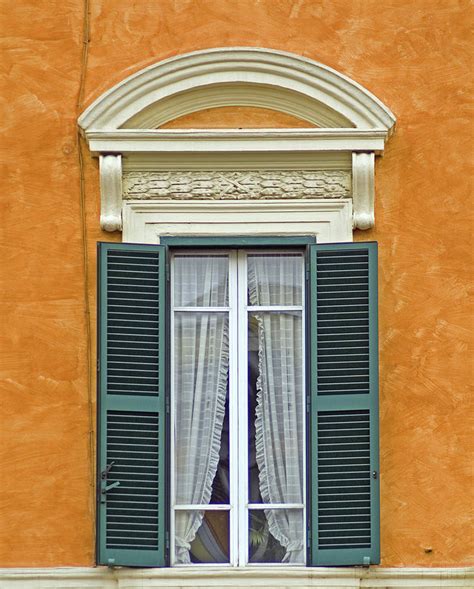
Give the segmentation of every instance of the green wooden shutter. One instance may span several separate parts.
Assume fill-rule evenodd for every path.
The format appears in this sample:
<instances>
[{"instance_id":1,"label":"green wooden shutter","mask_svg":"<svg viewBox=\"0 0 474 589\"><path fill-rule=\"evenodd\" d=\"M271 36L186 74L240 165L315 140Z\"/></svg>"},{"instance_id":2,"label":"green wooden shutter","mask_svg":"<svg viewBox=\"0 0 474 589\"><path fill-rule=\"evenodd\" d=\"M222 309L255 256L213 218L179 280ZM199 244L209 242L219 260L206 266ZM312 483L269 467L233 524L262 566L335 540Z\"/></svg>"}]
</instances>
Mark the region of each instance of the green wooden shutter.
<instances>
[{"instance_id":1,"label":"green wooden shutter","mask_svg":"<svg viewBox=\"0 0 474 589\"><path fill-rule=\"evenodd\" d=\"M377 243L346 243L310 246L310 262L311 364L310 387L311 421L310 451L311 463L311 565L359 565L380 563L379 533L378 417L377 268Z\"/></svg>"},{"instance_id":2,"label":"green wooden shutter","mask_svg":"<svg viewBox=\"0 0 474 589\"><path fill-rule=\"evenodd\" d=\"M98 414L98 532L97 551L99 564L138 566L159 566L165 564L166 513L165 508L165 440L165 247L101 243L99 247L99 368L98 383L99 391Z\"/></svg>"}]
</instances>

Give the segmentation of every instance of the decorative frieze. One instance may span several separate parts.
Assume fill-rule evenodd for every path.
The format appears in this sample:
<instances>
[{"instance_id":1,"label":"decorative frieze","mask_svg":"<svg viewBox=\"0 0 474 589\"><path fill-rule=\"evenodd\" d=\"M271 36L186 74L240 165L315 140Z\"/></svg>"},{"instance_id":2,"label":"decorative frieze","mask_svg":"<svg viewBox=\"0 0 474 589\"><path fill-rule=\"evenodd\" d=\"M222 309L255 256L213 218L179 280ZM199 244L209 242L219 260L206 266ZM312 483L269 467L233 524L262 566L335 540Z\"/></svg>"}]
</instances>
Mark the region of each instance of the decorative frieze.
<instances>
[{"instance_id":1,"label":"decorative frieze","mask_svg":"<svg viewBox=\"0 0 474 589\"><path fill-rule=\"evenodd\" d=\"M256 171L227 171L149 171L123 172L123 198L136 200L165 199L205 199L228 200L251 199L273 199L324 198L337 199L351 197L351 174L347 171L325 170L300 170L290 171L278 170Z\"/></svg>"}]
</instances>

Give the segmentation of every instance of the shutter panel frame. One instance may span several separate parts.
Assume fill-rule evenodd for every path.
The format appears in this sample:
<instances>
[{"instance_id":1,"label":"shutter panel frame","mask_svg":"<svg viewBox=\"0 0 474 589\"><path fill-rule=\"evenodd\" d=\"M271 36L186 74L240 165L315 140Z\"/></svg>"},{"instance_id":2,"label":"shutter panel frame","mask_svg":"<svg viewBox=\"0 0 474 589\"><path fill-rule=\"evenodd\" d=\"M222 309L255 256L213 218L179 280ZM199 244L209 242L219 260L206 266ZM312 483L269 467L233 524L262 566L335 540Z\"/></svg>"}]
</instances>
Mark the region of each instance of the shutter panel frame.
<instances>
[{"instance_id":1,"label":"shutter panel frame","mask_svg":"<svg viewBox=\"0 0 474 589\"><path fill-rule=\"evenodd\" d=\"M166 250L165 246L116 243L98 243L98 367L97 382L98 392L97 415L98 442L97 455L97 530L96 563L112 566L158 567L167 565L167 484L168 480L166 382L167 375L166 330ZM108 338L119 338L121 347L113 362L109 362ZM115 278L115 285L113 319L108 320L110 283ZM133 356L138 354L140 344L146 348L137 368L133 367ZM120 262L109 272L109 264L115 255ZM134 263L146 266L135 275ZM104 475L113 459L118 456L108 473ZM139 278L144 270L146 279ZM120 269L127 262L132 265ZM126 504L134 500L132 508ZM104 487L110 487L104 496ZM133 499L134 493L142 499ZM142 388L138 383L146 383Z\"/></svg>"},{"instance_id":2,"label":"shutter panel frame","mask_svg":"<svg viewBox=\"0 0 474 589\"><path fill-rule=\"evenodd\" d=\"M377 242L358 242L354 243L309 245L309 356L310 362L308 391L310 407L309 440L310 475L309 486L309 527L311 534L308 564L312 566L338 566L378 564L380 560L380 544L378 416L378 327ZM346 346L343 340L352 336L341 337L334 345L328 342L337 338L329 320L319 331L324 333L318 341L318 320L323 316L320 311L332 305L331 298L346 299L335 304L350 304L352 295L356 297L355 305L363 304L361 292L350 294L350 283L335 268L329 268L321 261L327 251L325 263L330 265L331 256L336 256L346 271L352 267L344 263L353 255L367 253L368 351L368 388L365 379L354 376L360 371L353 367L366 366L363 354L364 334L356 344L362 350L352 349L349 353L361 353L356 362L349 362L347 353L331 357ZM338 452L347 457L352 452L352 460L360 464L354 466L348 465L350 458L340 459L347 469L359 470L358 480L351 490L357 500L364 499L363 493L370 486L370 543L367 547L367 515L362 513L362 508L356 513L350 505L350 494L344 493L347 483L342 479L350 477L349 471L339 470L337 475L331 475L337 469L331 461ZM318 300L318 257L321 253L319 271L332 270L324 276L337 278L329 281L332 286L323 288L327 294ZM362 325L363 321L353 318L363 316L363 307L356 306L357 313L342 315L355 325ZM368 460L363 450L368 427L371 453ZM321 375L331 374L331 378L318 378L318 368L322 358L327 358ZM336 445L355 433L361 437L345 446ZM325 515L318 509L333 498ZM346 508L340 510L342 495L345 495ZM340 483L338 496L333 488ZM361 383L351 384L355 377ZM362 542L364 547L356 547L358 542ZM335 423L338 427L334 428L328 423ZM357 268L359 276L365 274ZM342 513L347 513L348 517L342 518ZM362 291L359 285L354 290ZM348 296L339 296L345 291ZM338 319L334 314L330 319ZM346 330L339 328L341 334Z\"/></svg>"}]
</instances>

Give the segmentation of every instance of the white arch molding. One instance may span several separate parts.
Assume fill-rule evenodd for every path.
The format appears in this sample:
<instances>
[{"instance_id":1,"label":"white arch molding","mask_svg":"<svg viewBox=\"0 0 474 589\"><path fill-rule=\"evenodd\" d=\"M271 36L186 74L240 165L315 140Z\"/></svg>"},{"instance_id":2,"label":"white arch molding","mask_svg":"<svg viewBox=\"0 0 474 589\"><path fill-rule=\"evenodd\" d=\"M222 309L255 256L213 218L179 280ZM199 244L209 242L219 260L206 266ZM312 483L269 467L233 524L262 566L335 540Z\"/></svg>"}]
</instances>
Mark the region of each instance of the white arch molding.
<instances>
[{"instance_id":1,"label":"white arch molding","mask_svg":"<svg viewBox=\"0 0 474 589\"><path fill-rule=\"evenodd\" d=\"M78 119L93 155L100 156L102 206L101 211L101 227L107 231L121 230L123 202L134 198L124 193L124 174L142 172L151 186L149 194L141 194L140 198L153 199L153 192L163 179L174 185L180 182L188 197L218 198L224 176L238 171L258 170L260 177L257 183L267 187L275 170L279 170L279 180L270 197L287 197L288 183L285 174L292 172L291 198L308 198L312 182L293 182L296 171L338 170L351 176L350 196L353 202L353 226L364 230L374 225L374 158L381 154L395 124L395 116L375 96L354 81L330 68L307 58L275 50L239 47L210 49L177 56L154 64L127 78L100 96ZM178 117L204 109L223 106L251 106L275 110L306 120L312 126L307 129L165 130L158 127ZM240 183L242 194L236 193L233 198L245 198L246 188L256 175ZM199 183L199 171L213 172L202 187ZM300 185L300 195L294 185Z\"/></svg>"}]
</instances>

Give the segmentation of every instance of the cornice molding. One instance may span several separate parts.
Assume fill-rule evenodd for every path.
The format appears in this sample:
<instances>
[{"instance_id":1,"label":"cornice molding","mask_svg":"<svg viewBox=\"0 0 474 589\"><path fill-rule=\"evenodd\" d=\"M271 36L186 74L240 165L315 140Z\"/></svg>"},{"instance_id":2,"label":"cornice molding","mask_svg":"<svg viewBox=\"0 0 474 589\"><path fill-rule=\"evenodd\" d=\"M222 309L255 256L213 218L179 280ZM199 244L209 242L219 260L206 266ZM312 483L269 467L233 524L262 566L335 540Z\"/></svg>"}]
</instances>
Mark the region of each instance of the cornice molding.
<instances>
[{"instance_id":1,"label":"cornice molding","mask_svg":"<svg viewBox=\"0 0 474 589\"><path fill-rule=\"evenodd\" d=\"M210 130L136 130L102 131L93 129L86 132L91 152L95 155L102 153L121 153L129 156L135 153L214 153L225 152L229 153L252 152L328 152L336 151L349 152L360 151L364 152L371 151L379 154L383 152L387 131L382 129L339 129L274 129Z\"/></svg>"}]
</instances>

